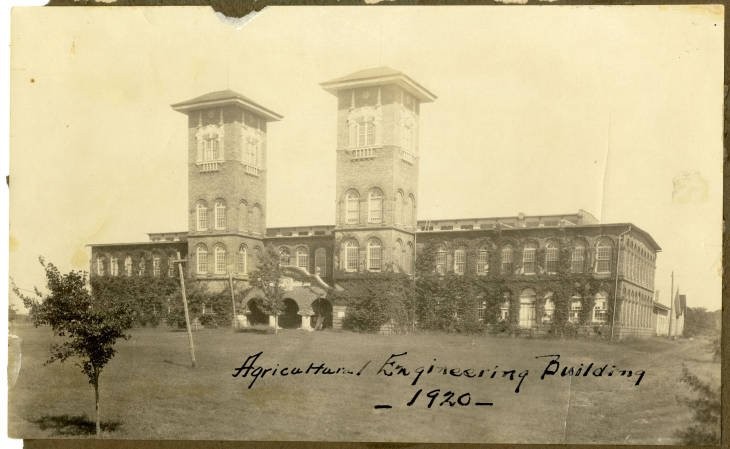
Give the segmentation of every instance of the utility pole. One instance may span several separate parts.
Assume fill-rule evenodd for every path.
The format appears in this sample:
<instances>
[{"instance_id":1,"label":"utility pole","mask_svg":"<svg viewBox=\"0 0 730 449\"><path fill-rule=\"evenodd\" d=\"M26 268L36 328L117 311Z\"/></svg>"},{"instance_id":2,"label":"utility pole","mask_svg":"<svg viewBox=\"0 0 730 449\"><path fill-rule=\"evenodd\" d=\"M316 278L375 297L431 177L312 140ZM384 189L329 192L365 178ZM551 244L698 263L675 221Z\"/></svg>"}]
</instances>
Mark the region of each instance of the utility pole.
<instances>
[{"instance_id":1,"label":"utility pole","mask_svg":"<svg viewBox=\"0 0 730 449\"><path fill-rule=\"evenodd\" d=\"M229 284L231 293L232 307L233 316L232 321L232 326L235 330L237 327L237 323L236 308L234 291L233 286L233 282L232 275L229 271Z\"/></svg>"},{"instance_id":2,"label":"utility pole","mask_svg":"<svg viewBox=\"0 0 730 449\"><path fill-rule=\"evenodd\" d=\"M670 302L670 310L669 319L668 338L672 338L672 327L674 311L673 312L674 298L674 273L672 270L671 275L671 279Z\"/></svg>"},{"instance_id":3,"label":"utility pole","mask_svg":"<svg viewBox=\"0 0 730 449\"><path fill-rule=\"evenodd\" d=\"M187 331L189 342L189 347L192 367L195 368L196 364L194 344L189 316L188 305L186 296L186 292L184 280L184 273L182 263L187 261L184 259L180 259L172 261L178 264L180 280L181 284L181 290L184 309L184 313L186 324Z\"/></svg>"}]
</instances>

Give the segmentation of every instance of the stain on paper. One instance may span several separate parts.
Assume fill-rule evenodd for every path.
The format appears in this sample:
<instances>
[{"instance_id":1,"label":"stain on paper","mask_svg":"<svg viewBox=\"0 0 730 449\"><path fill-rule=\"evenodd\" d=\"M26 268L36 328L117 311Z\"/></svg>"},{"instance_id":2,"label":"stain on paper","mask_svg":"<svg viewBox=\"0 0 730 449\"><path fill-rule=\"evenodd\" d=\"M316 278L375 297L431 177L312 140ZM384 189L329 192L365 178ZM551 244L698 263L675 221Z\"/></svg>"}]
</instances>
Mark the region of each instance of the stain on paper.
<instances>
[{"instance_id":1,"label":"stain on paper","mask_svg":"<svg viewBox=\"0 0 730 449\"><path fill-rule=\"evenodd\" d=\"M691 172L682 172L673 178L673 183L672 202L678 204L700 203L706 201L708 196L708 185L707 180L698 172L695 171Z\"/></svg>"}]
</instances>

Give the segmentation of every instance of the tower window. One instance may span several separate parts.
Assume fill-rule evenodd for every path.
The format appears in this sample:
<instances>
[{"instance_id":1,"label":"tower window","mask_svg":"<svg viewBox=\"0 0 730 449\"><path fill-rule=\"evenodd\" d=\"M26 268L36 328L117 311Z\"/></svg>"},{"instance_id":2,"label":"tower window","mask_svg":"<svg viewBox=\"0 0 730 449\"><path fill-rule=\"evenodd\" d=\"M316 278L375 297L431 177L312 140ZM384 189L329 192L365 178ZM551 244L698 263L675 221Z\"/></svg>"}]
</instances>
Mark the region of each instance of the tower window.
<instances>
[{"instance_id":1,"label":"tower window","mask_svg":"<svg viewBox=\"0 0 730 449\"><path fill-rule=\"evenodd\" d=\"M375 125L373 120L364 120L357 123L357 146L362 147L371 146L375 144Z\"/></svg>"},{"instance_id":2,"label":"tower window","mask_svg":"<svg viewBox=\"0 0 730 449\"><path fill-rule=\"evenodd\" d=\"M219 140L217 135L208 134L204 137L203 142L203 161L206 162L216 161L220 160L219 157Z\"/></svg>"},{"instance_id":3,"label":"tower window","mask_svg":"<svg viewBox=\"0 0 730 449\"><path fill-rule=\"evenodd\" d=\"M214 247L215 267L214 265L215 270L215 274L225 274L227 270L226 269L226 251L224 245L219 244Z\"/></svg>"},{"instance_id":4,"label":"tower window","mask_svg":"<svg viewBox=\"0 0 730 449\"><path fill-rule=\"evenodd\" d=\"M374 189L369 192L368 207L368 223L382 223L382 210L383 196L382 192L378 189Z\"/></svg>"},{"instance_id":5,"label":"tower window","mask_svg":"<svg viewBox=\"0 0 730 449\"><path fill-rule=\"evenodd\" d=\"M196 208L196 212L197 218L196 216L197 230L202 231L207 230L208 226L208 210L206 205L202 202L197 204Z\"/></svg>"},{"instance_id":6,"label":"tower window","mask_svg":"<svg viewBox=\"0 0 730 449\"><path fill-rule=\"evenodd\" d=\"M346 224L357 224L359 221L359 194L355 191L352 190L347 192L346 197Z\"/></svg>"},{"instance_id":7,"label":"tower window","mask_svg":"<svg viewBox=\"0 0 730 449\"><path fill-rule=\"evenodd\" d=\"M242 244L239 248L237 264L237 272L240 274L247 274L247 248L245 244Z\"/></svg>"},{"instance_id":8,"label":"tower window","mask_svg":"<svg viewBox=\"0 0 730 449\"><path fill-rule=\"evenodd\" d=\"M368 271L381 271L382 265L382 243L377 239L373 238L368 241Z\"/></svg>"},{"instance_id":9,"label":"tower window","mask_svg":"<svg viewBox=\"0 0 730 449\"><path fill-rule=\"evenodd\" d=\"M354 272L358 271L359 259L359 246L357 242L353 240L348 240L345 244L345 253L344 257L345 261L345 271L350 272Z\"/></svg>"},{"instance_id":10,"label":"tower window","mask_svg":"<svg viewBox=\"0 0 730 449\"><path fill-rule=\"evenodd\" d=\"M215 203L215 229L220 230L224 230L226 227L226 208L225 203L221 200L217 200Z\"/></svg>"},{"instance_id":11,"label":"tower window","mask_svg":"<svg viewBox=\"0 0 730 449\"><path fill-rule=\"evenodd\" d=\"M251 166L256 168L260 167L261 157L260 158L261 149L261 145L259 139L252 137L246 138L246 150L244 156L244 163Z\"/></svg>"}]
</instances>

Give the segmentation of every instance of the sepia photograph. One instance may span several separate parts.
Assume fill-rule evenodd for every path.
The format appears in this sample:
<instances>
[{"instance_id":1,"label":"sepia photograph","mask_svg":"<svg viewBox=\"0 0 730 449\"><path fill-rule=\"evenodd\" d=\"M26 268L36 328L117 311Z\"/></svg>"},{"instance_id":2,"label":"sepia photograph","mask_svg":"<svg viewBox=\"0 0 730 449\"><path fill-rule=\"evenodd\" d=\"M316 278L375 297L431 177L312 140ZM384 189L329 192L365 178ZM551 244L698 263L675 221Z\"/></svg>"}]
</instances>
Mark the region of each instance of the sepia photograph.
<instances>
[{"instance_id":1,"label":"sepia photograph","mask_svg":"<svg viewBox=\"0 0 730 449\"><path fill-rule=\"evenodd\" d=\"M236 19L206 7L14 8L11 15L10 62L8 434L17 439L213 440L276 442L477 443L490 444L719 445L722 279L724 6L720 5L566 6L269 6Z\"/></svg>"}]
</instances>

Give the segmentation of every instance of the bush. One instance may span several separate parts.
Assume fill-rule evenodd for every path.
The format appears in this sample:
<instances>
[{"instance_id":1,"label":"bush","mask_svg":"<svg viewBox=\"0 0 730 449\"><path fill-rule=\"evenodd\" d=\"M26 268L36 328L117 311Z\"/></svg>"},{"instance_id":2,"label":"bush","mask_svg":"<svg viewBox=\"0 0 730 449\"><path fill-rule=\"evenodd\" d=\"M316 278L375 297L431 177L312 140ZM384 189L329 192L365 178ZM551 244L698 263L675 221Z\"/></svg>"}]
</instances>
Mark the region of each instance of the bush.
<instances>
[{"instance_id":1,"label":"bush","mask_svg":"<svg viewBox=\"0 0 730 449\"><path fill-rule=\"evenodd\" d=\"M343 282L344 292L337 292L336 302L347 304L347 313L343 321L343 327L350 330L361 332L377 332L385 324L391 320L396 332L403 332L411 327L413 319L412 295L410 289L410 281L404 276L397 274L370 276L360 279Z\"/></svg>"},{"instance_id":2,"label":"bush","mask_svg":"<svg viewBox=\"0 0 730 449\"><path fill-rule=\"evenodd\" d=\"M718 445L720 441L720 429L721 403L720 388L712 386L709 382L703 382L683 365L683 373L680 381L686 384L697 395L693 398L684 397L679 399L693 411L693 422L685 429L676 433L685 445Z\"/></svg>"}]
</instances>

